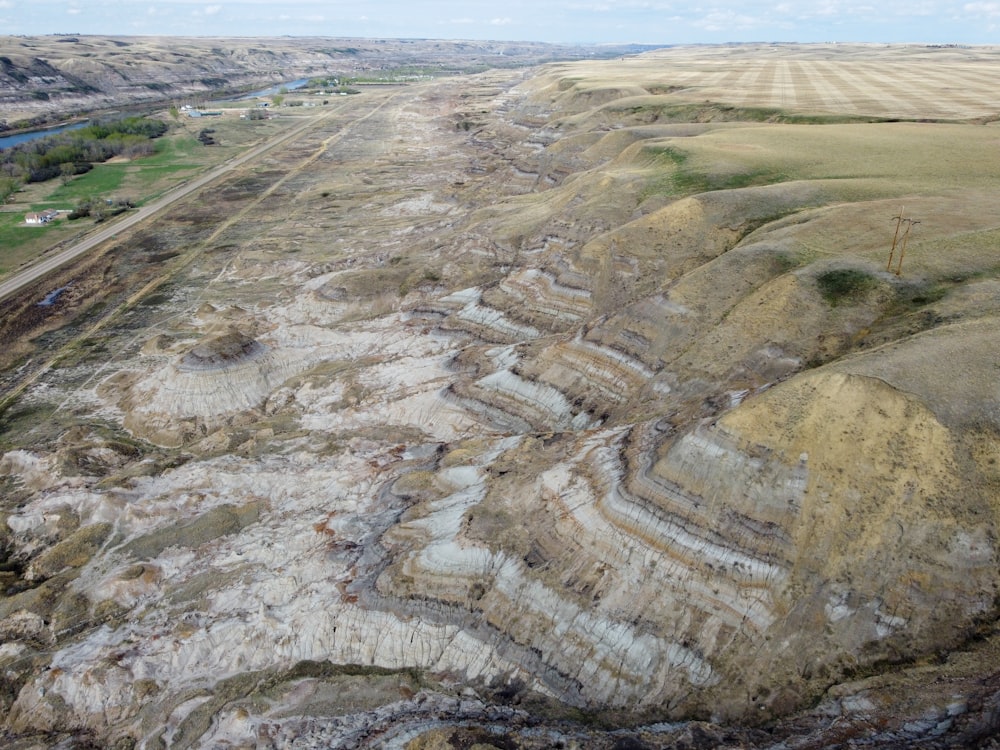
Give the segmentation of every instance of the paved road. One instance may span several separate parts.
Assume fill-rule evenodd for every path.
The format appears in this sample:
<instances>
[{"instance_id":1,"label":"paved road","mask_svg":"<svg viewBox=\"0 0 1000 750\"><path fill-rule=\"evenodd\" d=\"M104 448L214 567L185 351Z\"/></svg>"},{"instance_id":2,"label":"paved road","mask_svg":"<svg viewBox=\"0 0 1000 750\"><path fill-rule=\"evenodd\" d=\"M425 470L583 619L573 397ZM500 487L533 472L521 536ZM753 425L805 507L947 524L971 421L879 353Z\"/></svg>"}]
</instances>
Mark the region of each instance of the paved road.
<instances>
[{"instance_id":1,"label":"paved road","mask_svg":"<svg viewBox=\"0 0 1000 750\"><path fill-rule=\"evenodd\" d=\"M107 240L156 214L174 202L196 191L237 167L255 158L282 143L297 136L321 120L331 115L337 109L330 109L318 117L309 118L303 123L277 136L222 164L203 175L168 192L156 200L141 207L136 211L77 242L68 248L21 271L0 283L0 301L18 292L25 287Z\"/></svg>"}]
</instances>

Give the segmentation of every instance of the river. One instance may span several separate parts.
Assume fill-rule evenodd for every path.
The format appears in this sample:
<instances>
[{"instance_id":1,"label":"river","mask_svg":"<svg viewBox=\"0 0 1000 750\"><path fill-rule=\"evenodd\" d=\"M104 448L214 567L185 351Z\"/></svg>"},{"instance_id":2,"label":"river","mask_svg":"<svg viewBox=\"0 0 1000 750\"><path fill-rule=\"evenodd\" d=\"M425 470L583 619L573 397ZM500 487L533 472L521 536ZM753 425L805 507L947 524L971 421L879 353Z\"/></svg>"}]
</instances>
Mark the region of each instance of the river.
<instances>
[{"instance_id":1,"label":"river","mask_svg":"<svg viewBox=\"0 0 1000 750\"><path fill-rule=\"evenodd\" d=\"M264 89L235 97L232 101L240 101L260 97L271 96L280 93L283 88L289 91L300 88L306 85L309 79L299 79L286 83L278 84L274 86Z\"/></svg>"},{"instance_id":2,"label":"river","mask_svg":"<svg viewBox=\"0 0 1000 750\"><path fill-rule=\"evenodd\" d=\"M5 136L0 136L0 151L18 144L31 141L46 136L84 127L89 122L81 122L73 124L38 130L33 130ZM300 79L281 84L240 96L234 99L224 99L219 101L235 101L251 99L257 97L271 96L278 93L283 89L290 91L300 88L306 85L309 79Z\"/></svg>"},{"instance_id":3,"label":"river","mask_svg":"<svg viewBox=\"0 0 1000 750\"><path fill-rule=\"evenodd\" d=\"M27 131L6 136L0 136L0 150L8 148L18 144L31 141L43 137L56 134L70 130L81 128L90 123L86 121L57 127L38 130Z\"/></svg>"}]
</instances>

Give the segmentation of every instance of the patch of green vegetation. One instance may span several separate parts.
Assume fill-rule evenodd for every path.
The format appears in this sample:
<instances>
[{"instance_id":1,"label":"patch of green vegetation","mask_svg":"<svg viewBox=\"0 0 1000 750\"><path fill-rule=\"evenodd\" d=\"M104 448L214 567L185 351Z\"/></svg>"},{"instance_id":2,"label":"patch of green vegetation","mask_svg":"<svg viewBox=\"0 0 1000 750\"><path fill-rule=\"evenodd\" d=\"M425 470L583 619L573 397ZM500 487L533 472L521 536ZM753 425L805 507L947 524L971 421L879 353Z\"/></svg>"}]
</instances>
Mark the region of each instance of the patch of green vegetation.
<instances>
[{"instance_id":1,"label":"patch of green vegetation","mask_svg":"<svg viewBox=\"0 0 1000 750\"><path fill-rule=\"evenodd\" d=\"M255 501L242 506L223 505L212 509L190 521L158 529L132 541L123 549L123 553L141 559L152 559L158 555L169 546L196 547L220 537L237 533L248 525L257 521L263 506L261 501Z\"/></svg>"},{"instance_id":2,"label":"patch of green vegetation","mask_svg":"<svg viewBox=\"0 0 1000 750\"><path fill-rule=\"evenodd\" d=\"M947 294L948 290L946 286L941 284L923 284L901 289L897 295L895 303L901 312L920 308L934 303L944 298Z\"/></svg>"},{"instance_id":3,"label":"patch of green vegetation","mask_svg":"<svg viewBox=\"0 0 1000 750\"><path fill-rule=\"evenodd\" d=\"M169 302L171 298L169 294L162 292L155 292L140 300L138 304L142 307L158 307Z\"/></svg>"},{"instance_id":4,"label":"patch of green vegetation","mask_svg":"<svg viewBox=\"0 0 1000 750\"><path fill-rule=\"evenodd\" d=\"M140 189L148 187L153 185L162 179L197 169L197 165L179 164L171 165L143 167L140 171L130 176L131 180L139 185Z\"/></svg>"},{"instance_id":5,"label":"patch of green vegetation","mask_svg":"<svg viewBox=\"0 0 1000 750\"><path fill-rule=\"evenodd\" d=\"M657 95L662 95L674 93L682 90L687 87L683 85L667 84L643 85L650 94Z\"/></svg>"},{"instance_id":6,"label":"patch of green vegetation","mask_svg":"<svg viewBox=\"0 0 1000 750\"><path fill-rule=\"evenodd\" d=\"M671 177L675 193L682 195L690 195L720 190L735 189L780 183L788 179L787 175L763 169L747 172L741 172L726 174L713 174L697 171L679 170Z\"/></svg>"},{"instance_id":7,"label":"patch of green vegetation","mask_svg":"<svg viewBox=\"0 0 1000 750\"><path fill-rule=\"evenodd\" d=\"M68 537L42 552L32 563L36 576L43 579L52 577L66 568L79 568L87 562L112 532L113 526L109 523L97 523L83 527Z\"/></svg>"},{"instance_id":8,"label":"patch of green vegetation","mask_svg":"<svg viewBox=\"0 0 1000 750\"><path fill-rule=\"evenodd\" d=\"M154 154L142 159L142 166L173 166L180 160L189 158L191 153L199 149L200 145L196 138L192 136L183 135L161 139L156 142L156 150Z\"/></svg>"},{"instance_id":9,"label":"patch of green vegetation","mask_svg":"<svg viewBox=\"0 0 1000 750\"><path fill-rule=\"evenodd\" d=\"M33 240L39 240L40 232L44 232L50 227L37 227L25 225L22 213L0 213L0 269L0 275L13 271L26 261L35 256L32 252L25 249L25 245Z\"/></svg>"},{"instance_id":10,"label":"patch of green vegetation","mask_svg":"<svg viewBox=\"0 0 1000 750\"><path fill-rule=\"evenodd\" d=\"M571 89L578 83L585 81L586 79L580 76L562 76L558 82L558 91L565 91Z\"/></svg>"},{"instance_id":11,"label":"patch of green vegetation","mask_svg":"<svg viewBox=\"0 0 1000 750\"><path fill-rule=\"evenodd\" d=\"M9 397L0 402L0 449L11 450L15 448L29 448L36 444L31 435L40 427L47 428L48 434L40 435L40 441L44 443L48 439L54 442L61 428L54 425L50 418L56 409L56 405L42 402L30 404Z\"/></svg>"},{"instance_id":12,"label":"patch of green vegetation","mask_svg":"<svg viewBox=\"0 0 1000 750\"><path fill-rule=\"evenodd\" d=\"M74 595L66 596L66 587L77 574L75 570L70 570L34 585L35 582L19 581L15 584L13 594L0 598L0 620L5 619L15 612L24 610L42 617L55 628L64 623L57 622L56 612L60 609L73 608L79 600ZM83 613L77 610L77 623Z\"/></svg>"},{"instance_id":13,"label":"patch of green vegetation","mask_svg":"<svg viewBox=\"0 0 1000 750\"><path fill-rule=\"evenodd\" d=\"M738 121L783 123L792 124L832 124L873 123L895 121L888 118L860 115L849 115L832 113L796 113L788 112L778 108L754 107L740 107L718 104L715 108L727 119L731 117Z\"/></svg>"},{"instance_id":14,"label":"patch of green vegetation","mask_svg":"<svg viewBox=\"0 0 1000 750\"><path fill-rule=\"evenodd\" d=\"M749 171L715 174L686 167L690 156L682 150L672 146L663 147L647 148L644 153L652 158L655 164L666 168L669 172L659 175L649 183L640 196L643 200L656 195L667 195L679 197L720 190L733 189L780 183L789 180L789 175L764 168Z\"/></svg>"},{"instance_id":15,"label":"patch of green vegetation","mask_svg":"<svg viewBox=\"0 0 1000 750\"><path fill-rule=\"evenodd\" d=\"M182 584L168 589L167 597L174 607L188 609L193 603L203 607L212 593L240 581L246 574L245 568L240 566L222 572L216 569L210 569L194 575L189 578ZM139 564L135 567L142 569L143 565Z\"/></svg>"},{"instance_id":16,"label":"patch of green vegetation","mask_svg":"<svg viewBox=\"0 0 1000 750\"><path fill-rule=\"evenodd\" d=\"M670 122L684 123L697 122L737 122L778 123L812 125L890 122L899 120L870 116L815 113L795 113L776 108L756 107L740 107L708 101L702 102L650 101L639 103L612 103L608 109L647 122L665 123Z\"/></svg>"},{"instance_id":17,"label":"patch of green vegetation","mask_svg":"<svg viewBox=\"0 0 1000 750\"><path fill-rule=\"evenodd\" d=\"M953 315L944 311L933 304L944 298L953 287L962 281L947 280L939 282L920 281L895 287L895 296L888 301L882 316L870 326L870 330L861 343L864 348L869 348L934 328L953 319Z\"/></svg>"},{"instance_id":18,"label":"patch of green vegetation","mask_svg":"<svg viewBox=\"0 0 1000 750\"><path fill-rule=\"evenodd\" d=\"M137 156L150 153L155 149L151 140L162 136L169 127L161 120L142 117L127 117L116 121L100 121L69 132L47 135L30 142L18 144L0 153L4 173L24 183L44 182L60 177L69 177L89 171L94 163L102 163L118 155Z\"/></svg>"},{"instance_id":19,"label":"patch of green vegetation","mask_svg":"<svg viewBox=\"0 0 1000 750\"><path fill-rule=\"evenodd\" d=\"M667 163L673 166L679 167L686 163L689 157L687 153L673 146L659 147L650 146L645 148L643 153L649 155L656 161L662 163Z\"/></svg>"},{"instance_id":20,"label":"patch of green vegetation","mask_svg":"<svg viewBox=\"0 0 1000 750\"><path fill-rule=\"evenodd\" d=\"M819 275L816 280L820 291L825 300L832 306L856 299L861 295L873 288L877 282L876 278L868 272L858 269L848 268L830 270Z\"/></svg>"},{"instance_id":21,"label":"patch of green vegetation","mask_svg":"<svg viewBox=\"0 0 1000 750\"><path fill-rule=\"evenodd\" d=\"M452 66L445 66L441 64L419 65L402 65L384 69L365 75L340 79L340 85L345 86L351 84L374 84L383 83L406 82L445 76L477 74L489 70L491 66L479 63L457 63ZM520 67L523 63L511 66L495 66L498 67Z\"/></svg>"},{"instance_id":22,"label":"patch of green vegetation","mask_svg":"<svg viewBox=\"0 0 1000 750\"><path fill-rule=\"evenodd\" d=\"M79 200L87 199L113 192L119 189L125 177L126 164L100 164L84 175L80 175L49 193L47 200L53 203L63 204L72 203Z\"/></svg>"},{"instance_id":23,"label":"patch of green vegetation","mask_svg":"<svg viewBox=\"0 0 1000 750\"><path fill-rule=\"evenodd\" d=\"M761 216L744 221L740 228L741 233L741 237L745 237L758 229L783 219L799 212L797 210L783 211L764 216ZM797 266L800 264L799 260L785 253L779 254L785 258L789 264L789 268Z\"/></svg>"},{"instance_id":24,"label":"patch of green vegetation","mask_svg":"<svg viewBox=\"0 0 1000 750\"><path fill-rule=\"evenodd\" d=\"M68 221L64 218L44 226L25 226L24 213L48 208L71 209L85 202L95 203L127 197L133 205L142 205L174 187L187 176L223 160L232 150L220 145L219 150L207 149L188 133L176 128L175 133L150 142L156 152L124 163L98 163L89 172L71 177L60 184L55 181L24 186L17 195L23 206L22 210L0 213L0 275L15 271L59 241L66 240L89 228L90 222ZM232 142L237 151L247 139L255 140L259 135L251 135L252 128L240 123L225 124L227 143Z\"/></svg>"},{"instance_id":25,"label":"patch of green vegetation","mask_svg":"<svg viewBox=\"0 0 1000 750\"><path fill-rule=\"evenodd\" d=\"M56 364L60 368L75 367L90 360L96 360L102 362L106 362L108 350L106 338L86 338L74 344Z\"/></svg>"}]
</instances>

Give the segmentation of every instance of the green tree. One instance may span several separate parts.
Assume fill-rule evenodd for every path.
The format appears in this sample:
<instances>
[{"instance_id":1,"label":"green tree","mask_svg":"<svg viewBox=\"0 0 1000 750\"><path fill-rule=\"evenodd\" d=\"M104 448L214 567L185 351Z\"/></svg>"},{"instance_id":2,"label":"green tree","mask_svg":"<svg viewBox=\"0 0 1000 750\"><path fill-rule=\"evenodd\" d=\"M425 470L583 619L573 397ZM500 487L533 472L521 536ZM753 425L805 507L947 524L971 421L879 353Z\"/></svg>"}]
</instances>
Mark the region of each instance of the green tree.
<instances>
[{"instance_id":1,"label":"green tree","mask_svg":"<svg viewBox=\"0 0 1000 750\"><path fill-rule=\"evenodd\" d=\"M0 203L5 203L20 187L20 182L12 176L2 175L0 178Z\"/></svg>"}]
</instances>

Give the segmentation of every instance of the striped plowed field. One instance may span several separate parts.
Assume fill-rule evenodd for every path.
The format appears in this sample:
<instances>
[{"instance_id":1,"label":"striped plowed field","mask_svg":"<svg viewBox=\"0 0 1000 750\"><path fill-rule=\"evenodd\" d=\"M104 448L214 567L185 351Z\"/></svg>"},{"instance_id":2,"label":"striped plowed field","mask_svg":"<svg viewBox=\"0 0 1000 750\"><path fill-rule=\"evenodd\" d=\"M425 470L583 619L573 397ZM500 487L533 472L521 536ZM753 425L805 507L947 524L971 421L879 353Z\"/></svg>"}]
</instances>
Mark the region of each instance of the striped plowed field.
<instances>
[{"instance_id":1,"label":"striped plowed field","mask_svg":"<svg viewBox=\"0 0 1000 750\"><path fill-rule=\"evenodd\" d=\"M699 100L710 100L737 106L763 107L810 113L829 112L909 119L968 119L995 116L1000 110L996 97L996 81L1000 79L1000 48L969 48L857 46L778 45L718 48L714 53L703 48L677 48L655 52L628 61L628 65L660 64L665 83L684 88L683 93Z\"/></svg>"}]
</instances>

